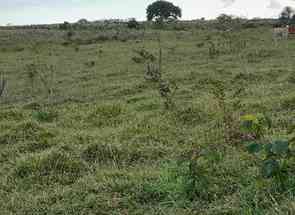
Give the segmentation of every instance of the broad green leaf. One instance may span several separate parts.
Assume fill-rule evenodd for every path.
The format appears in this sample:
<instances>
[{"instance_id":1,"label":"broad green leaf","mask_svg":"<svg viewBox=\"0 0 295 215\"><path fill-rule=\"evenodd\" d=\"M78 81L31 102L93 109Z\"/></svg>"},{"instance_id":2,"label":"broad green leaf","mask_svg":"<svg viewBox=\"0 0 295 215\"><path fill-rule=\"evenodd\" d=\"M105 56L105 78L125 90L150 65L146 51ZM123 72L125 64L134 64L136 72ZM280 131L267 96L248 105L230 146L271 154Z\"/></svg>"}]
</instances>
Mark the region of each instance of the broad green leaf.
<instances>
[{"instance_id":1,"label":"broad green leaf","mask_svg":"<svg viewBox=\"0 0 295 215\"><path fill-rule=\"evenodd\" d=\"M272 143L267 143L269 144L265 144L264 147L265 150L267 154L272 154L272 146L273 148Z\"/></svg>"},{"instance_id":2,"label":"broad green leaf","mask_svg":"<svg viewBox=\"0 0 295 215\"><path fill-rule=\"evenodd\" d=\"M274 141L272 144L272 152L275 154L280 155L285 154L287 153L289 149L289 145L288 141L284 140L276 140L278 141Z\"/></svg>"},{"instance_id":3,"label":"broad green leaf","mask_svg":"<svg viewBox=\"0 0 295 215\"><path fill-rule=\"evenodd\" d=\"M256 116L251 114L247 114L249 115L245 115L241 117L242 122L243 121L246 121L256 123L258 123L258 120Z\"/></svg>"},{"instance_id":4,"label":"broad green leaf","mask_svg":"<svg viewBox=\"0 0 295 215\"><path fill-rule=\"evenodd\" d=\"M260 152L263 148L262 145L254 142L250 144L247 146L247 149L250 154L251 152L251 154Z\"/></svg>"},{"instance_id":5,"label":"broad green leaf","mask_svg":"<svg viewBox=\"0 0 295 215\"><path fill-rule=\"evenodd\" d=\"M263 177L268 178L272 177L278 173L279 169L279 165L278 161L277 161L273 159L268 159L263 162L262 169L261 168L262 175Z\"/></svg>"}]
</instances>

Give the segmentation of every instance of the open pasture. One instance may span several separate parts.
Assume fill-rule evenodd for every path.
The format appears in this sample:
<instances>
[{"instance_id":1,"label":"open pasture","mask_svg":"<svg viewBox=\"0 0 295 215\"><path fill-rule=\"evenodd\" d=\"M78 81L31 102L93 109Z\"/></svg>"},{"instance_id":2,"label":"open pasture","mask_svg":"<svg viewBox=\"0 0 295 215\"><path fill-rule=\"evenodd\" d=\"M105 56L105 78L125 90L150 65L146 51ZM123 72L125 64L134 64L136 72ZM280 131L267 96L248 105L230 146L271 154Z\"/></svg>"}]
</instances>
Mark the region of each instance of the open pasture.
<instances>
[{"instance_id":1,"label":"open pasture","mask_svg":"<svg viewBox=\"0 0 295 215\"><path fill-rule=\"evenodd\" d=\"M272 28L260 27L223 32L208 28L191 28L182 30L132 30L125 28L120 29L63 31L54 29L48 30L0 30L0 69L6 82L5 90L0 100L0 214L182 214L295 214L295 200L294 157L278 159L284 163L283 179L276 177L264 178L261 173L263 155L248 154L246 143L248 139L256 141L290 140L289 148L293 148L292 142L295 110L295 39L273 41ZM240 125L246 116L258 117L263 116L271 121L271 126L262 126L257 130L244 133ZM164 86L155 81L153 74L160 74ZM266 173L272 170L267 163Z\"/></svg>"}]
</instances>

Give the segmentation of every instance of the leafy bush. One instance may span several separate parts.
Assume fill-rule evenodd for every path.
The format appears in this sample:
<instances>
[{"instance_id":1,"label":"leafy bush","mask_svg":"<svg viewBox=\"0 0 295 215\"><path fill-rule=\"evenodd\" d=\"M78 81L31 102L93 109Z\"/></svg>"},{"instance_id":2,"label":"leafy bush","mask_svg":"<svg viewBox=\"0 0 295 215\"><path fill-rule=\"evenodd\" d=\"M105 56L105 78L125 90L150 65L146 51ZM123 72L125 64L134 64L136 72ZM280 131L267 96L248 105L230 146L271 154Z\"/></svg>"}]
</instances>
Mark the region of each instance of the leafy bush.
<instances>
[{"instance_id":1,"label":"leafy bush","mask_svg":"<svg viewBox=\"0 0 295 215\"><path fill-rule=\"evenodd\" d=\"M65 21L64 23L59 25L59 29L62 30L69 30L71 28L71 24L70 23Z\"/></svg>"},{"instance_id":2,"label":"leafy bush","mask_svg":"<svg viewBox=\"0 0 295 215\"><path fill-rule=\"evenodd\" d=\"M268 118L261 115L256 116L252 115L247 115L242 118L242 125L243 131L245 131L249 134L251 134L255 137L250 140L246 141L246 148L249 153L255 155L256 162L260 169L261 174L263 178L274 178L280 187L281 189L285 189L286 181L288 174L289 168L288 163L292 157L292 154L289 140L279 139L271 141L267 140L265 136L265 130L271 126L271 122Z\"/></svg>"},{"instance_id":3,"label":"leafy bush","mask_svg":"<svg viewBox=\"0 0 295 215\"><path fill-rule=\"evenodd\" d=\"M130 19L127 23L127 27L130 29L138 29L140 26L138 22L137 22L135 18Z\"/></svg>"},{"instance_id":4,"label":"leafy bush","mask_svg":"<svg viewBox=\"0 0 295 215\"><path fill-rule=\"evenodd\" d=\"M219 30L226 31L241 28L242 26L242 20L240 18L225 14L222 14L217 17L217 29Z\"/></svg>"},{"instance_id":5,"label":"leafy bush","mask_svg":"<svg viewBox=\"0 0 295 215\"><path fill-rule=\"evenodd\" d=\"M241 129L244 134L244 135L248 136L248 138L256 139L260 139L264 137L266 130L266 129L271 127L271 119L261 114L256 115L248 114L249 115L245 115L240 118L241 122Z\"/></svg>"},{"instance_id":6,"label":"leafy bush","mask_svg":"<svg viewBox=\"0 0 295 215\"><path fill-rule=\"evenodd\" d=\"M58 115L57 112L53 111L47 111L37 110L39 111L35 111L32 113L32 117L36 120L40 122L52 122L56 119Z\"/></svg>"},{"instance_id":7,"label":"leafy bush","mask_svg":"<svg viewBox=\"0 0 295 215\"><path fill-rule=\"evenodd\" d=\"M222 14L217 17L218 25L218 29L222 30L226 30L230 29L231 25L232 27L233 17L231 16L226 14Z\"/></svg>"},{"instance_id":8,"label":"leafy bush","mask_svg":"<svg viewBox=\"0 0 295 215\"><path fill-rule=\"evenodd\" d=\"M204 170L200 167L194 166L189 162L170 162L163 166L160 177L156 180L148 181L143 184L142 191L137 198L142 203L154 202L157 203L161 202L165 202L172 205L175 204L179 204L178 206L182 207L194 200L207 200L211 198L209 191L209 181L204 174Z\"/></svg>"},{"instance_id":9,"label":"leafy bush","mask_svg":"<svg viewBox=\"0 0 295 215\"><path fill-rule=\"evenodd\" d=\"M69 31L66 33L66 37L70 42L75 34L75 32L73 31Z\"/></svg>"},{"instance_id":10,"label":"leafy bush","mask_svg":"<svg viewBox=\"0 0 295 215\"><path fill-rule=\"evenodd\" d=\"M253 142L247 145L247 149L249 153L253 154L257 154L262 157L258 158L260 166L261 175L265 178L270 178L274 177L278 181L282 188L284 187L286 178L288 171L288 167L287 162L292 156L289 145L289 141L285 140L276 140L269 143Z\"/></svg>"}]
</instances>

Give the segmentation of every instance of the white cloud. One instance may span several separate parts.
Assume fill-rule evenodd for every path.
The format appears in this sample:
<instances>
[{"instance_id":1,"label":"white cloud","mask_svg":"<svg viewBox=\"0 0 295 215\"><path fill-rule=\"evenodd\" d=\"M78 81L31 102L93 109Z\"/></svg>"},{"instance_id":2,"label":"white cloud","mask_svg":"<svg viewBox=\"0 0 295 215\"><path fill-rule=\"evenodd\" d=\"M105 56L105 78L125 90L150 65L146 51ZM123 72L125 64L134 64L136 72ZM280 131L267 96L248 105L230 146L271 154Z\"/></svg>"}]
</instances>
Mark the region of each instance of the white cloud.
<instances>
[{"instance_id":1,"label":"white cloud","mask_svg":"<svg viewBox=\"0 0 295 215\"><path fill-rule=\"evenodd\" d=\"M224 3L224 7L228 7L235 3L236 0L220 0Z\"/></svg>"},{"instance_id":2,"label":"white cloud","mask_svg":"<svg viewBox=\"0 0 295 215\"><path fill-rule=\"evenodd\" d=\"M282 5L280 4L281 3L276 0L270 0L269 5L267 7L270 9L278 9L282 8Z\"/></svg>"}]
</instances>

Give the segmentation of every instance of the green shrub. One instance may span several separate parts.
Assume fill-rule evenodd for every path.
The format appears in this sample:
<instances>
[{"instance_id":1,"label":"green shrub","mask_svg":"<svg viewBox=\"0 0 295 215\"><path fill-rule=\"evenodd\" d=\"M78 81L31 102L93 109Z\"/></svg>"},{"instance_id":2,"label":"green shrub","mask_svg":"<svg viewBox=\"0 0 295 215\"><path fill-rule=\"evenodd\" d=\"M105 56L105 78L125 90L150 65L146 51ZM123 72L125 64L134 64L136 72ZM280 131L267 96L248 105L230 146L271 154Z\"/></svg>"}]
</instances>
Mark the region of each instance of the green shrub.
<instances>
[{"instance_id":1,"label":"green shrub","mask_svg":"<svg viewBox=\"0 0 295 215\"><path fill-rule=\"evenodd\" d=\"M71 24L70 23L65 21L64 23L59 25L59 29L62 30L68 30L72 28Z\"/></svg>"},{"instance_id":2,"label":"green shrub","mask_svg":"<svg viewBox=\"0 0 295 215\"><path fill-rule=\"evenodd\" d=\"M130 19L127 23L127 27L130 29L138 29L140 26L136 19L134 18Z\"/></svg>"},{"instance_id":3,"label":"green shrub","mask_svg":"<svg viewBox=\"0 0 295 215\"><path fill-rule=\"evenodd\" d=\"M246 141L246 148L249 153L255 155L254 157L256 161L256 163L260 169L261 175L264 178L274 178L276 182L279 186L282 191L286 189L286 183L289 173L290 165L290 161L292 157L292 153L289 140L279 139L273 141L269 141L265 136L265 131L267 127L270 128L271 124L270 120L262 116L247 115L243 117L242 129L255 137L250 140Z\"/></svg>"},{"instance_id":4,"label":"green shrub","mask_svg":"<svg viewBox=\"0 0 295 215\"><path fill-rule=\"evenodd\" d=\"M175 206L174 204L180 204L176 206L178 206L183 207L190 202L195 200L202 201L206 201L211 198L209 191L209 186L210 182L204 174L203 170L199 168L195 170L195 174L192 175L192 167L190 162L170 162L163 167L159 178L153 180L147 181L142 185L142 192L137 196L138 201L145 204L148 203L159 203L164 202L171 206Z\"/></svg>"},{"instance_id":5,"label":"green shrub","mask_svg":"<svg viewBox=\"0 0 295 215\"><path fill-rule=\"evenodd\" d=\"M261 114L256 115L248 114L249 115L244 115L240 118L241 122L241 130L244 134L245 135L251 136L254 139L259 139L263 138L266 132L267 128L270 128L272 123L271 124L271 119Z\"/></svg>"},{"instance_id":6,"label":"green shrub","mask_svg":"<svg viewBox=\"0 0 295 215\"><path fill-rule=\"evenodd\" d=\"M281 188L285 189L286 180L288 176L288 160L292 157L292 153L291 153L289 141L285 140L276 140L269 143L257 142L253 142L247 145L247 149L249 153L258 155L256 157L259 163L261 174L264 178L275 178Z\"/></svg>"},{"instance_id":7,"label":"green shrub","mask_svg":"<svg viewBox=\"0 0 295 215\"><path fill-rule=\"evenodd\" d=\"M40 122L52 122L56 119L58 115L57 112L53 111L47 111L37 110L39 111L35 111L32 113L32 117L36 120Z\"/></svg>"}]
</instances>

